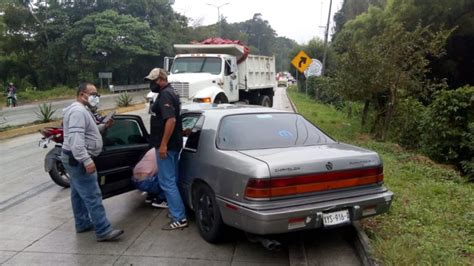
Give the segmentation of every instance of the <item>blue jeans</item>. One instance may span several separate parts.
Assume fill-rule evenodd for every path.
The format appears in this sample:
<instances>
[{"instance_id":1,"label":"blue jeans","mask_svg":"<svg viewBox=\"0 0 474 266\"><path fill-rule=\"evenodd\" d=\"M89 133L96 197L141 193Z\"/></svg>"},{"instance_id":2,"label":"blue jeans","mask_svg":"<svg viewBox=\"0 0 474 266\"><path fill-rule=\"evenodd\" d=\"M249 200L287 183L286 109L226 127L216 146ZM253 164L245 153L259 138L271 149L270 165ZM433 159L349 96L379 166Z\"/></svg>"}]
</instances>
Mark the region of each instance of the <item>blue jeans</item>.
<instances>
[{"instance_id":1,"label":"blue jeans","mask_svg":"<svg viewBox=\"0 0 474 266\"><path fill-rule=\"evenodd\" d=\"M163 191L160 186L158 182L158 174L155 175L155 176L143 178L145 179L141 181L138 181L134 178L132 178L132 182L136 188L140 190L141 191L147 192L151 194L157 195L157 198L161 200L165 200L166 199Z\"/></svg>"},{"instance_id":2,"label":"blue jeans","mask_svg":"<svg viewBox=\"0 0 474 266\"><path fill-rule=\"evenodd\" d=\"M160 159L159 150L160 149L156 149L156 153L158 168L158 179L161 189L163 189L173 221L178 221L186 218L185 207L178 189L178 165L179 151L168 151L165 159Z\"/></svg>"},{"instance_id":3,"label":"blue jeans","mask_svg":"<svg viewBox=\"0 0 474 266\"><path fill-rule=\"evenodd\" d=\"M85 230L94 226L97 237L104 237L113 230L106 216L105 209L102 203L102 195L98 184L97 171L92 174L87 174L82 162L75 166L69 165L69 156L63 152L61 156L63 165L70 177L71 193L71 200L75 223L76 232L80 232Z\"/></svg>"}]
</instances>

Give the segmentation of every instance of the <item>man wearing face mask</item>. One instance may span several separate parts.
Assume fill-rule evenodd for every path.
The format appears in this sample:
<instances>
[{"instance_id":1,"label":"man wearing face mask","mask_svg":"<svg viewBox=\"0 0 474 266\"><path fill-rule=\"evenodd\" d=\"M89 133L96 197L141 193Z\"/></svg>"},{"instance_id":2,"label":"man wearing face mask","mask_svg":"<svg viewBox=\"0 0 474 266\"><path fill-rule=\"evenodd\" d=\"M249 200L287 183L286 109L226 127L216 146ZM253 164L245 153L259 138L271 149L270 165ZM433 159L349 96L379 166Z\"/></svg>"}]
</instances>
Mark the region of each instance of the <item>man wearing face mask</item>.
<instances>
[{"instance_id":1,"label":"man wearing face mask","mask_svg":"<svg viewBox=\"0 0 474 266\"><path fill-rule=\"evenodd\" d=\"M99 102L100 97L95 86L90 83L83 83L78 86L76 101L64 109L63 127L64 133L64 140L62 148L62 162L70 177L71 191L71 200L75 223L76 233L80 233L95 230L96 238L97 241L108 241L116 239L123 234L123 230L117 229L113 229L106 216L105 209L102 203L102 197L98 182L96 167L92 158L99 155L103 146L101 134L90 109L96 107Z\"/></svg>"},{"instance_id":2,"label":"man wearing face mask","mask_svg":"<svg viewBox=\"0 0 474 266\"><path fill-rule=\"evenodd\" d=\"M182 147L183 140L182 131L182 125L180 115L180 105L179 96L172 86L168 83L167 74L163 69L155 68L144 79L150 81L150 90L159 94L151 109L154 114L151 118L151 143L156 149L156 153L158 169L158 181L161 188L164 192L172 221L161 229L166 230L174 230L188 226L183 202L177 186L178 170L178 161L179 153Z\"/></svg>"}]
</instances>

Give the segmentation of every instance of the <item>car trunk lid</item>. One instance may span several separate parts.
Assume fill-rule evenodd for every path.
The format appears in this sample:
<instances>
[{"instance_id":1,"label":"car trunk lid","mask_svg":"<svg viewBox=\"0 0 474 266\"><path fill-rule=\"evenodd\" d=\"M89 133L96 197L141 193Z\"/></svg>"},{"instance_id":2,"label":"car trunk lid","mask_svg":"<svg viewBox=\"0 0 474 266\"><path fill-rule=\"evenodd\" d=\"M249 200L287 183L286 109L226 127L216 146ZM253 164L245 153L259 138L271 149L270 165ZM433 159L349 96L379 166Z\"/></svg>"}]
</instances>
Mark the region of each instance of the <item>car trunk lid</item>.
<instances>
[{"instance_id":1,"label":"car trunk lid","mask_svg":"<svg viewBox=\"0 0 474 266\"><path fill-rule=\"evenodd\" d=\"M378 183L383 180L383 173L381 161L377 153L347 144L333 143L334 144L300 147L260 150L252 150L240 151L241 153L266 163L269 166L270 176L266 178L258 178L250 179L246 188L246 197L249 199L265 199L286 196L296 195L364 185Z\"/></svg>"}]
</instances>

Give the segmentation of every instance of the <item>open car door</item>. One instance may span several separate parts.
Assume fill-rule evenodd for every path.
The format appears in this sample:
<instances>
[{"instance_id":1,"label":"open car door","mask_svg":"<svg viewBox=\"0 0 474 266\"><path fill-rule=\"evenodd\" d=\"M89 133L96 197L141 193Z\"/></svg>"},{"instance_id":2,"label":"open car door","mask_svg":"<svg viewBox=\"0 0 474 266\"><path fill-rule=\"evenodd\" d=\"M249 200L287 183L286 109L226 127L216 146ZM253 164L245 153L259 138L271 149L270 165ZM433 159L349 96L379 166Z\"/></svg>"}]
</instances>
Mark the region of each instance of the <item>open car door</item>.
<instances>
[{"instance_id":1,"label":"open car door","mask_svg":"<svg viewBox=\"0 0 474 266\"><path fill-rule=\"evenodd\" d=\"M134 167L143 156L150 148L149 141L149 135L140 116L134 115L115 115L113 124L106 132L103 136L104 145L103 150L99 156L94 159L98 173L98 181L102 192L103 198L106 198L127 192L131 190L135 189L131 180Z\"/></svg>"}]
</instances>

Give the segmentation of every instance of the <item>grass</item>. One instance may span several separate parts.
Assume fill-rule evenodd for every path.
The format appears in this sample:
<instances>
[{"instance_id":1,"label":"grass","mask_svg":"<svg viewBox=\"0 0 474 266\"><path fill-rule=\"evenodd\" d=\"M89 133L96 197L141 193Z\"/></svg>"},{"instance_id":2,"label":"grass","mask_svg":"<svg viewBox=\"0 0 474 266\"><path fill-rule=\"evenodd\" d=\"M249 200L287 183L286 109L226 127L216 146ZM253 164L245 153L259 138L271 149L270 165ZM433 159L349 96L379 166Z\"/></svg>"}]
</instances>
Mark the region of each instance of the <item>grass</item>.
<instances>
[{"instance_id":1,"label":"grass","mask_svg":"<svg viewBox=\"0 0 474 266\"><path fill-rule=\"evenodd\" d=\"M394 143L385 143L373 141L367 134L360 134L360 124L356 118L348 119L345 114L328 105L319 104L304 95L293 90L289 90L289 95L297 107L298 112L317 125L336 140L364 147L379 152L384 162L385 185L396 194L389 213L363 220L362 225L371 240L374 251L374 256L382 263L388 265L412 265L416 264L437 265L474 265L474 184L466 182L452 167L436 164L420 154L403 150L400 146Z\"/></svg>"}]
</instances>

